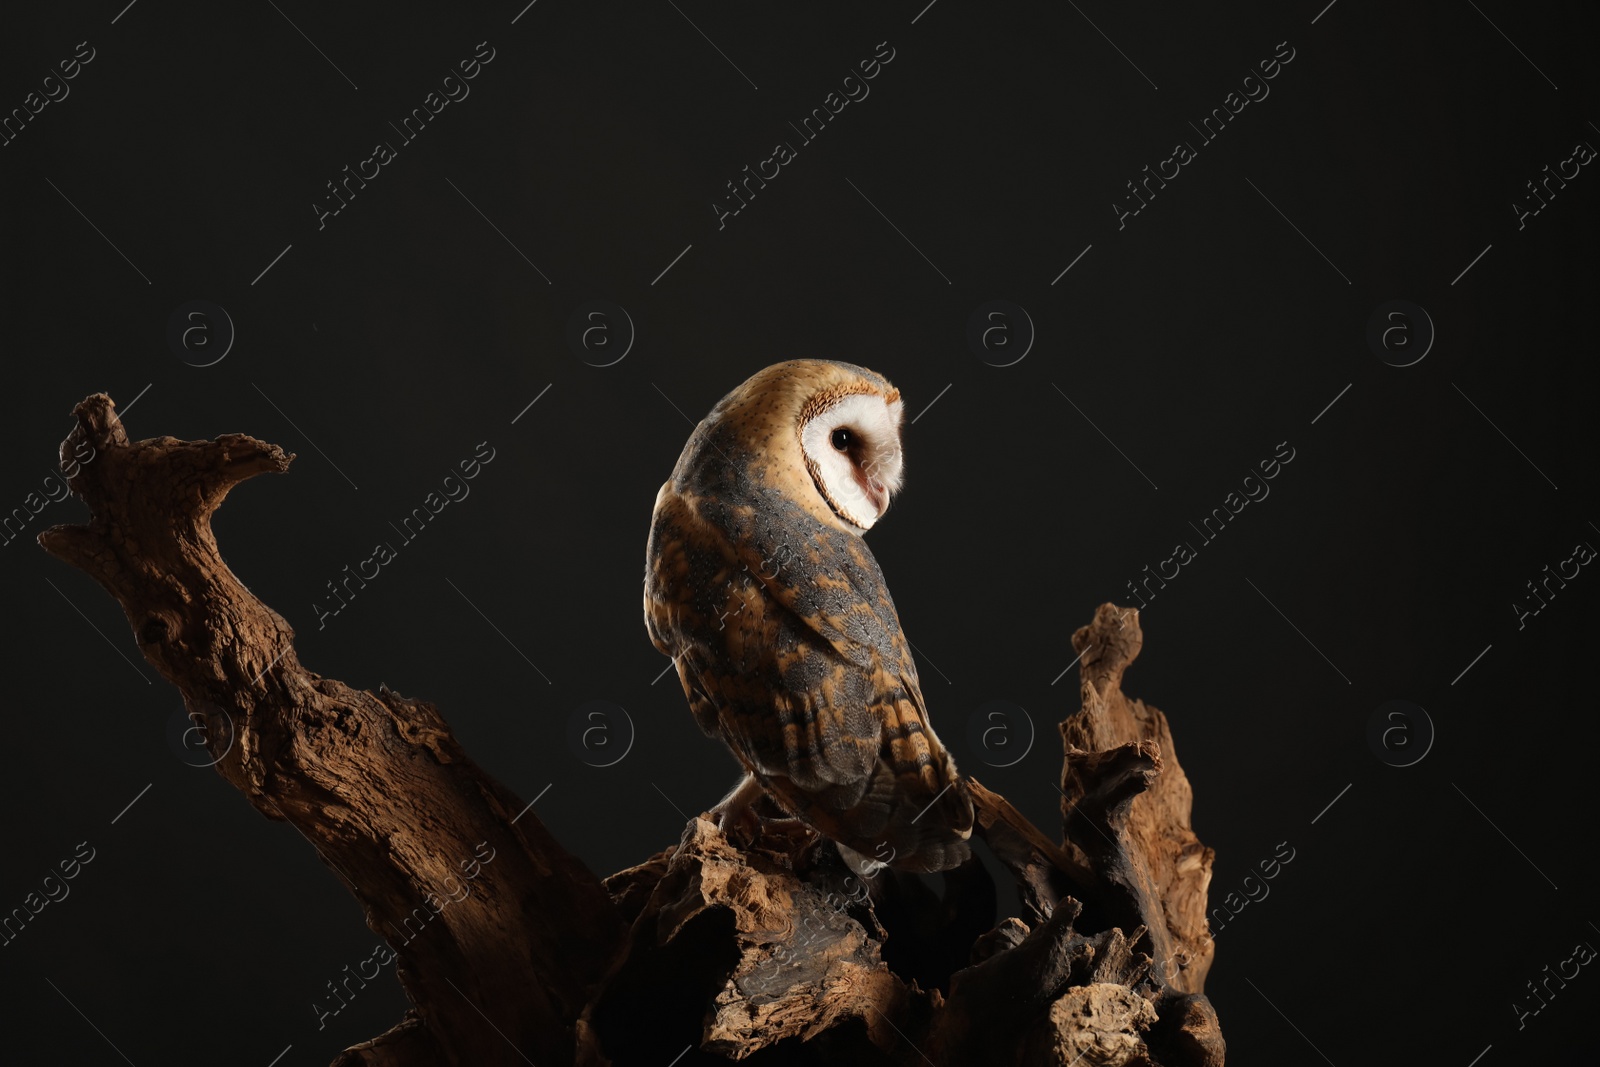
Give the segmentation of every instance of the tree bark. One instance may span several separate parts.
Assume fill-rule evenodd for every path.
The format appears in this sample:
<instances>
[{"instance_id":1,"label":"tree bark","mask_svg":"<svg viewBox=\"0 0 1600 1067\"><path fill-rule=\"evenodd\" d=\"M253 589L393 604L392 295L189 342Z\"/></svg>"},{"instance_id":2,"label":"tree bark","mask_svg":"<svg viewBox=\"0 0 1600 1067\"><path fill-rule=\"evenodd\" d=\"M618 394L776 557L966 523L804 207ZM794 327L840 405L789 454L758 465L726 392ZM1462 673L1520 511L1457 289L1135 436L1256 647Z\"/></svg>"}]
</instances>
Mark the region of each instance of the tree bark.
<instances>
[{"instance_id":1,"label":"tree bark","mask_svg":"<svg viewBox=\"0 0 1600 1067\"><path fill-rule=\"evenodd\" d=\"M692 1047L700 1063L965 1065L975 1063L1222 1065L1224 1044L1202 985L1213 954L1204 914L1212 857L1189 829L1191 796L1162 713L1121 694L1121 676L1142 645L1136 613L1106 605L1072 639L1082 655L1082 707L1063 722L1063 839L1051 840L1002 798L970 779L981 838L1017 883L1025 914L994 925L995 884L978 860L945 875L942 896L922 880L886 871L863 883L828 843L779 819L762 820L753 840L733 840L705 815L690 821L677 845L602 882L554 839L521 800L471 762L434 706L387 689L361 692L300 665L289 624L241 583L220 557L209 519L233 486L260 473L287 471L293 455L242 434L206 441L130 440L104 393L79 403L61 455L71 489L91 508L87 525L53 527L38 536L47 551L91 575L121 604L144 657L180 691L222 774L267 818L291 822L364 907L368 926L389 943L412 1008L392 1030L343 1052L337 1067L530 1064L545 1067L659 1064Z\"/></svg>"}]
</instances>

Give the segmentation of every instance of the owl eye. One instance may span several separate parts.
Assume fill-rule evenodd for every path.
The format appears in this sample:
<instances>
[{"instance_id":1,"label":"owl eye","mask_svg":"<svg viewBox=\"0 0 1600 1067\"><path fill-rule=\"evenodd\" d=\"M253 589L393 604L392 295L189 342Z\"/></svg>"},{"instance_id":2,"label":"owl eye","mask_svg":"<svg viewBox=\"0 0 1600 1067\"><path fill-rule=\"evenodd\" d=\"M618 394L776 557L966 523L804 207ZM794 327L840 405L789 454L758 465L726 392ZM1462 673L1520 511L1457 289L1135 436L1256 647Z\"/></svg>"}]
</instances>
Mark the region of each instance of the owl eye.
<instances>
[{"instance_id":1,"label":"owl eye","mask_svg":"<svg viewBox=\"0 0 1600 1067\"><path fill-rule=\"evenodd\" d=\"M855 436L848 428L840 427L833 431L830 438L831 445L838 451L848 452L856 440Z\"/></svg>"}]
</instances>

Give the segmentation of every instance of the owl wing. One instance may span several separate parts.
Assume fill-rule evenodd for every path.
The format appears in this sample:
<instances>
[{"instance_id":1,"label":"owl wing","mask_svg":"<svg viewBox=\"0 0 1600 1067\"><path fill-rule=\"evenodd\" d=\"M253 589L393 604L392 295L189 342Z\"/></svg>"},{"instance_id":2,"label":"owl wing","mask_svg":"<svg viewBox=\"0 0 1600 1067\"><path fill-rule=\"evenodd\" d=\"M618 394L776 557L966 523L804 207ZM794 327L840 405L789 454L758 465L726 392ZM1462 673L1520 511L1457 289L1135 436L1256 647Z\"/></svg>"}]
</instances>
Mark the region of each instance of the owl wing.
<instances>
[{"instance_id":1,"label":"owl wing","mask_svg":"<svg viewBox=\"0 0 1600 1067\"><path fill-rule=\"evenodd\" d=\"M729 540L721 527L702 518L692 502L668 487L659 495L652 528L645 601L647 627L657 649L673 657L695 718L705 733L723 738L752 773L783 775L815 793L842 786L846 796L867 780L877 755L879 724L869 710L869 691L860 672L843 670L846 664L768 594L761 578L776 568L743 540Z\"/></svg>"},{"instance_id":2,"label":"owl wing","mask_svg":"<svg viewBox=\"0 0 1600 1067\"><path fill-rule=\"evenodd\" d=\"M698 513L705 502L685 500L664 487L652 532L652 573L647 575L647 619L658 648L677 659L679 675L701 728L723 738L781 806L828 836L871 858L911 869L943 870L966 859L972 816L971 802L958 785L954 765L930 727L910 651L876 562L860 538L818 526L800 547L763 536L763 528L801 528L799 522L757 523L754 511L717 514L711 522Z\"/></svg>"}]
</instances>

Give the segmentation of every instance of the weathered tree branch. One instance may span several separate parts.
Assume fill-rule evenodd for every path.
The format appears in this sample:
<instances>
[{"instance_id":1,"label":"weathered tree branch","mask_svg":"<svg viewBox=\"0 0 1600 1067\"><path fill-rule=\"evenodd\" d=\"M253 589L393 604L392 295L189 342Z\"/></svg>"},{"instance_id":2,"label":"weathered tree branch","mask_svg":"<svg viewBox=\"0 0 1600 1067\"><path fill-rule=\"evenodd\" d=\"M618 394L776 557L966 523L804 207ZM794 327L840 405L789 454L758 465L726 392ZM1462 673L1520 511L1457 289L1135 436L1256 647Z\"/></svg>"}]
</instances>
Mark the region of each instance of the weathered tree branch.
<instances>
[{"instance_id":1,"label":"weathered tree branch","mask_svg":"<svg viewBox=\"0 0 1600 1067\"><path fill-rule=\"evenodd\" d=\"M91 507L89 524L48 529L38 539L49 552L94 576L121 604L146 659L180 690L192 715L204 717L218 771L269 819L290 821L365 907L369 927L397 950L399 975L420 1019L386 1035L352 1062L403 1065L434 1042L449 1064L505 1061L506 1043L478 1012L541 1065L573 1060L573 1025L623 935L622 919L597 879L554 840L531 812L511 823L524 804L467 758L434 707L387 690L359 691L305 669L294 654L290 624L246 589L221 559L209 519L233 485L264 472L285 471L293 456L241 434L190 443L167 437L130 442L108 396L97 394L79 404L64 459L82 437L95 447L96 461L80 466L70 488Z\"/></svg>"},{"instance_id":2,"label":"weathered tree branch","mask_svg":"<svg viewBox=\"0 0 1600 1067\"><path fill-rule=\"evenodd\" d=\"M1100 606L1092 623L1073 634L1073 645L1081 654L1081 708L1060 724L1066 755L1061 779L1064 843L1114 888L1107 902L1118 925L1144 925L1150 935L1148 948L1169 987L1181 992L1200 992L1214 953L1205 911L1214 853L1201 844L1191 829L1192 789L1178 762L1169 725L1161 711L1125 696L1120 688L1124 673L1143 646L1137 611L1106 605Z\"/></svg>"},{"instance_id":3,"label":"weathered tree branch","mask_svg":"<svg viewBox=\"0 0 1600 1067\"><path fill-rule=\"evenodd\" d=\"M105 394L80 402L61 457L96 452L68 481L92 512L87 525L53 527L38 538L49 552L95 577L121 604L145 657L182 693L191 715L204 724L217 770L268 818L291 821L364 906L369 926L391 944L413 1009L393 1030L343 1052L337 1067L408 1067L532 1062L540 1066L665 1063L680 1041L715 1059L763 1064L1134 1064L1221 1067L1224 1043L1201 988L1212 954L1204 913L1212 856L1189 829L1191 796L1162 713L1121 694L1121 676L1143 643L1136 614L1106 605L1072 639L1082 655L1082 707L1063 722L1063 840L1052 841L999 795L970 780L981 838L1017 883L1024 913L994 925L995 886L980 861L945 874L942 897L923 880L886 871L862 883L828 843L779 819L762 819L756 841L732 841L707 817L692 819L676 845L602 883L556 841L514 795L471 763L434 707L384 688L366 693L305 669L295 657L291 626L241 584L219 555L209 518L233 486L259 473L287 471L292 455L242 434L192 442L160 437L131 443Z\"/></svg>"}]
</instances>

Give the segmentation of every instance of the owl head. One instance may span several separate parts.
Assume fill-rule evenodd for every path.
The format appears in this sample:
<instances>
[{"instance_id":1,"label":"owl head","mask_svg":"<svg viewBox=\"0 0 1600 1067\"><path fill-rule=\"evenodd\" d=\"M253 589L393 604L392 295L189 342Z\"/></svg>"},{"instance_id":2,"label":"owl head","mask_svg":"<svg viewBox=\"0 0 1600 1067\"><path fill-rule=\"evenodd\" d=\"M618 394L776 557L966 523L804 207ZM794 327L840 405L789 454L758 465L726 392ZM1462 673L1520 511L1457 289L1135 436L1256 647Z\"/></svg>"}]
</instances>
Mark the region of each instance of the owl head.
<instances>
[{"instance_id":1,"label":"owl head","mask_svg":"<svg viewBox=\"0 0 1600 1067\"><path fill-rule=\"evenodd\" d=\"M829 382L808 396L796 425L804 463L818 493L839 519L862 530L870 529L886 511L893 495L901 486L903 467L901 436L903 405L899 391L871 371L841 363L831 365L848 369L855 377L843 382Z\"/></svg>"},{"instance_id":2,"label":"owl head","mask_svg":"<svg viewBox=\"0 0 1600 1067\"><path fill-rule=\"evenodd\" d=\"M697 428L681 458L674 478L689 478L689 487L723 496L759 496L777 493L825 524L860 535L882 517L903 481L902 439L903 405L899 391L874 371L843 362L805 359L779 363L761 370L723 398Z\"/></svg>"}]
</instances>

